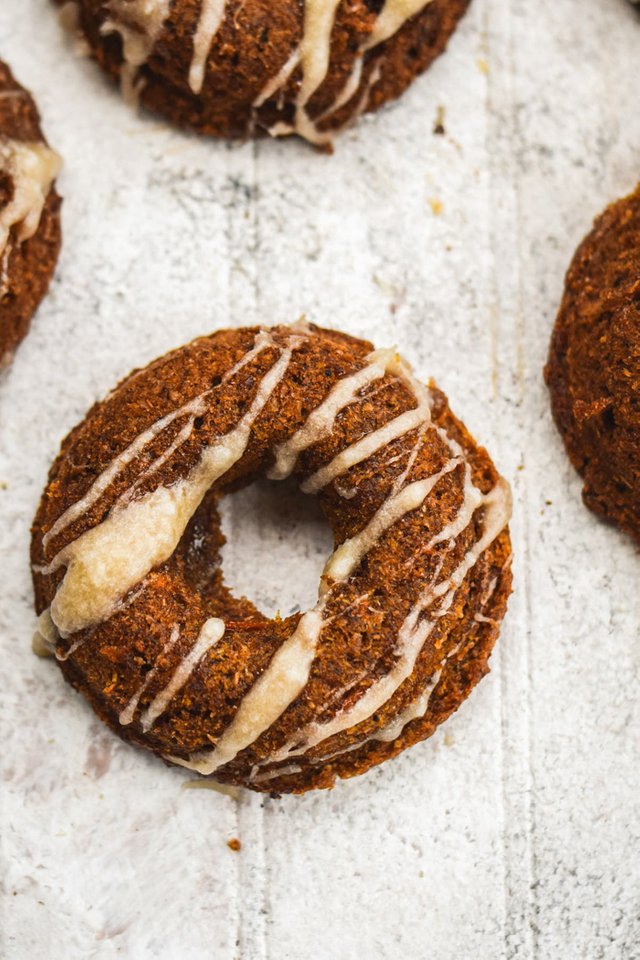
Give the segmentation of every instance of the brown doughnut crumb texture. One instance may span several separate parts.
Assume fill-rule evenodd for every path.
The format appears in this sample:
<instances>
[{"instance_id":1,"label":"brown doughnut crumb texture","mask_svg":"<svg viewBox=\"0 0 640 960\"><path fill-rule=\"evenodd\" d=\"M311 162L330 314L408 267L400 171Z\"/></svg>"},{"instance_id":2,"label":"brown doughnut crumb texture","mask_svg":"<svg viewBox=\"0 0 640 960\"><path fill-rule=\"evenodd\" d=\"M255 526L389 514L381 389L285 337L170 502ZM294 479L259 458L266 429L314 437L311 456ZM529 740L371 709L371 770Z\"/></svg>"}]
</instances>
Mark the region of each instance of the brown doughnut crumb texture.
<instances>
[{"instance_id":1,"label":"brown doughnut crumb texture","mask_svg":"<svg viewBox=\"0 0 640 960\"><path fill-rule=\"evenodd\" d=\"M551 396L553 413L572 463L584 478L583 499L591 510L618 526L640 542L640 186L630 195L609 206L595 222L593 229L578 248L567 274L565 292L553 333L545 375Z\"/></svg>"},{"instance_id":2,"label":"brown doughnut crumb texture","mask_svg":"<svg viewBox=\"0 0 640 960\"><path fill-rule=\"evenodd\" d=\"M61 239L59 210L61 201L49 176L57 166L57 157L46 148L46 141L42 133L38 111L29 93L16 82L8 66L0 61L0 368L9 363L17 346L28 331L31 319L46 292L57 261ZM33 226L25 228L25 218L20 211L14 214L16 194L20 187L19 174L33 158L29 151L19 158L17 154L22 144L44 148L40 157L49 167L43 182L46 195L40 212L37 196ZM27 179L26 189L31 185Z\"/></svg>"},{"instance_id":3,"label":"brown doughnut crumb texture","mask_svg":"<svg viewBox=\"0 0 640 960\"><path fill-rule=\"evenodd\" d=\"M125 96L162 115L175 124L208 135L240 139L268 134L278 136L295 133L320 146L328 146L334 135L363 114L399 96L442 51L471 0L419 0L404 5L394 0L191 0L80 0L65 7L74 10L77 31L88 43L91 53L109 75L120 82Z\"/></svg>"},{"instance_id":4,"label":"brown doughnut crumb texture","mask_svg":"<svg viewBox=\"0 0 640 960\"><path fill-rule=\"evenodd\" d=\"M302 793L363 772L425 738L458 707L485 673L510 591L509 489L489 458L450 411L445 397L434 385L423 387L394 350L376 351L367 342L300 322L291 327L225 329L182 347L130 375L68 435L51 470L32 530L33 576L40 629L66 678L85 695L98 715L124 739L220 781L267 792ZM270 620L246 598L233 596L223 582L218 500L266 474L278 479L292 474L306 492L317 494L338 548L325 566L317 606L305 614ZM181 512L172 543L156 548L176 511Z\"/></svg>"}]
</instances>

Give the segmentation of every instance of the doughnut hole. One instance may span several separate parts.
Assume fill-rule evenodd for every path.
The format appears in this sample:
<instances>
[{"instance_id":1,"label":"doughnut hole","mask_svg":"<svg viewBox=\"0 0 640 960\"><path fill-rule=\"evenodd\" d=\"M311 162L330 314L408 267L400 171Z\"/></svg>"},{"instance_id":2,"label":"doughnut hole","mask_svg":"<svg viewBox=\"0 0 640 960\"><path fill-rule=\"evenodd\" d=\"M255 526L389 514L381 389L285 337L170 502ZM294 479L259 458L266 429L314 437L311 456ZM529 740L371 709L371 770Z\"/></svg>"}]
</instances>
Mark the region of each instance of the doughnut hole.
<instances>
[{"instance_id":1,"label":"doughnut hole","mask_svg":"<svg viewBox=\"0 0 640 960\"><path fill-rule=\"evenodd\" d=\"M247 596L262 613L272 619L278 612L283 618L312 607L316 601L320 576L333 547L331 531L320 509L316 498L303 494L294 480L278 481L259 480L238 492L225 496L218 505L226 542L221 550L224 582L236 597Z\"/></svg>"}]
</instances>

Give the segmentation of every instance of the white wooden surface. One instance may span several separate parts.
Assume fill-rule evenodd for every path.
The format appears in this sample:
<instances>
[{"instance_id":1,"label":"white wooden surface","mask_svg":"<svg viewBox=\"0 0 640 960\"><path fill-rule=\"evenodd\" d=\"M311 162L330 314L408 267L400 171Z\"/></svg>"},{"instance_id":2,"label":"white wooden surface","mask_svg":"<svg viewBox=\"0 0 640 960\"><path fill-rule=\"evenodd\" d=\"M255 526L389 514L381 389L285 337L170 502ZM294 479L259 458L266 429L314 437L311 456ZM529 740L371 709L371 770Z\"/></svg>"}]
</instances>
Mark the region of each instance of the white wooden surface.
<instances>
[{"instance_id":1,"label":"white wooden surface","mask_svg":"<svg viewBox=\"0 0 640 960\"><path fill-rule=\"evenodd\" d=\"M551 420L541 370L568 260L590 221L607 201L631 189L640 174L640 20L624 0L476 0L445 57L397 104L343 136L332 159L294 142L230 145L192 139L129 111L90 63L73 58L46 0L3 0L0 10L0 54L37 96L51 142L64 156L64 249L55 283L12 367L0 380L0 627L2 690L0 953L11 960L111 958L178 960L424 959L635 960L640 956L639 556L630 543L587 513ZM327 793L274 801L247 794L240 802L208 791L182 790L186 775L126 746L104 729L52 665L29 652L34 620L27 557L30 521L58 443L92 403L132 368L201 333L228 325L294 320L303 311L313 320L400 347L425 378L432 374L514 484L515 592L489 677L438 735L390 764ZM268 490L235 497L226 511L228 578L269 609L308 602L327 541L322 526L297 498L288 506ZM432 134L439 105L445 109L446 137ZM258 502L266 508L263 522L249 515ZM240 854L227 849L231 836L242 839Z\"/></svg>"}]
</instances>

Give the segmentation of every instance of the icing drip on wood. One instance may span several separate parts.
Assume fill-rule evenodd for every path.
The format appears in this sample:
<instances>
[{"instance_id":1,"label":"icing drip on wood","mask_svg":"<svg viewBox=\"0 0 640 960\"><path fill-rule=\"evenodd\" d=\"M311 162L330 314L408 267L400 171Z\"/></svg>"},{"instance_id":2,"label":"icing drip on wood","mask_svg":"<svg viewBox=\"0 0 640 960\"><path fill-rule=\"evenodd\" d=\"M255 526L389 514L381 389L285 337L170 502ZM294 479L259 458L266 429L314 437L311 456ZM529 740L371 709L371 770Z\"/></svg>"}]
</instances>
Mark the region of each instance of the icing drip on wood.
<instances>
[{"instance_id":1,"label":"icing drip on wood","mask_svg":"<svg viewBox=\"0 0 640 960\"><path fill-rule=\"evenodd\" d=\"M9 242L10 236L18 243L28 240L36 233L42 216L43 209L53 183L61 168L61 158L42 142L24 142L0 137L0 170L8 175L13 183L13 195L9 202L0 208L0 254L4 254Z\"/></svg>"},{"instance_id":2,"label":"icing drip on wood","mask_svg":"<svg viewBox=\"0 0 640 960\"><path fill-rule=\"evenodd\" d=\"M129 102L137 103L141 86L138 76L139 69L147 62L160 35L170 11L171 0L107 0L106 8L110 16L101 24L100 32L104 35L115 33L121 36L123 63L121 69L121 87L124 98Z\"/></svg>"},{"instance_id":3,"label":"icing drip on wood","mask_svg":"<svg viewBox=\"0 0 640 960\"><path fill-rule=\"evenodd\" d=\"M64 637L110 618L120 600L155 567L167 560L173 553L190 519L210 486L241 458L249 441L253 424L285 375L293 350L300 342L300 338L292 337L279 358L262 379L250 408L234 429L206 449L200 460L187 477L170 487L161 487L133 502L113 508L103 522L89 530L63 548L43 572L52 573L64 564L66 571L51 605L51 615L60 635Z\"/></svg>"},{"instance_id":4,"label":"icing drip on wood","mask_svg":"<svg viewBox=\"0 0 640 960\"><path fill-rule=\"evenodd\" d=\"M189 85L194 94L199 94L203 87L206 63L210 52L213 41L224 19L226 6L226 0L202 0L200 15L193 41L193 55L189 72Z\"/></svg>"},{"instance_id":5,"label":"icing drip on wood","mask_svg":"<svg viewBox=\"0 0 640 960\"><path fill-rule=\"evenodd\" d=\"M171 701L184 685L207 652L220 641L225 631L224 621L218 618L211 618L205 622L195 643L191 650L180 662L176 668L169 682L156 696L141 717L141 726L144 733L148 732L156 721L167 708Z\"/></svg>"}]
</instances>

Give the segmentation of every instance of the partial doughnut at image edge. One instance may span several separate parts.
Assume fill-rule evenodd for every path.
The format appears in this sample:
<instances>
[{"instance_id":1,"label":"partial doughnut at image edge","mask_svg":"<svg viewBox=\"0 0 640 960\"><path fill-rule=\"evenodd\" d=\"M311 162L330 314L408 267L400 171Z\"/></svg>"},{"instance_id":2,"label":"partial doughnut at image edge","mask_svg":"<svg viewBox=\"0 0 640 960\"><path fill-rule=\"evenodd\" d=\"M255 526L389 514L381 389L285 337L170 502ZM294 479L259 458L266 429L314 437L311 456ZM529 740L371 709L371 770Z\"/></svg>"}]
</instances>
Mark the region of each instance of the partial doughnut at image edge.
<instances>
[{"instance_id":1,"label":"partial doughnut at image edge","mask_svg":"<svg viewBox=\"0 0 640 960\"><path fill-rule=\"evenodd\" d=\"M361 773L431 735L485 675L511 590L510 488L449 407L445 395L433 384L424 387L395 349L374 350L368 342L302 322L294 325L223 330L181 347L126 377L67 437L53 466L33 524L31 557L39 628L35 641L41 652L53 653L67 680L83 693L97 714L122 738L218 782L274 793L303 793ZM223 540L217 506L221 498L265 476L277 481L291 476L318 501L333 533L335 548L325 566L314 607L303 614L271 619L225 587L220 559Z\"/></svg>"},{"instance_id":2,"label":"partial doughnut at image edge","mask_svg":"<svg viewBox=\"0 0 640 960\"><path fill-rule=\"evenodd\" d=\"M47 290L57 261L61 240L60 215L60 199L55 189L55 179L61 167L60 158L48 145L42 133L38 111L32 97L14 78L8 66L0 61L0 369L9 363L17 346L27 333L31 319Z\"/></svg>"},{"instance_id":3,"label":"partial doughnut at image edge","mask_svg":"<svg viewBox=\"0 0 640 960\"><path fill-rule=\"evenodd\" d=\"M550 392L553 414L571 462L584 479L583 498L586 505L597 514L619 527L640 543L640 185L633 193L611 205L596 220L592 230L579 246L566 276L565 291L553 332L545 375Z\"/></svg>"},{"instance_id":4,"label":"partial doughnut at image edge","mask_svg":"<svg viewBox=\"0 0 640 960\"><path fill-rule=\"evenodd\" d=\"M62 6L63 18L106 72L120 83L126 98L166 117L171 123L208 135L237 139L266 135L278 137L296 134L320 147L329 147L335 135L364 114L399 96L442 51L471 0L265 0L65 0L53 0Z\"/></svg>"}]
</instances>

